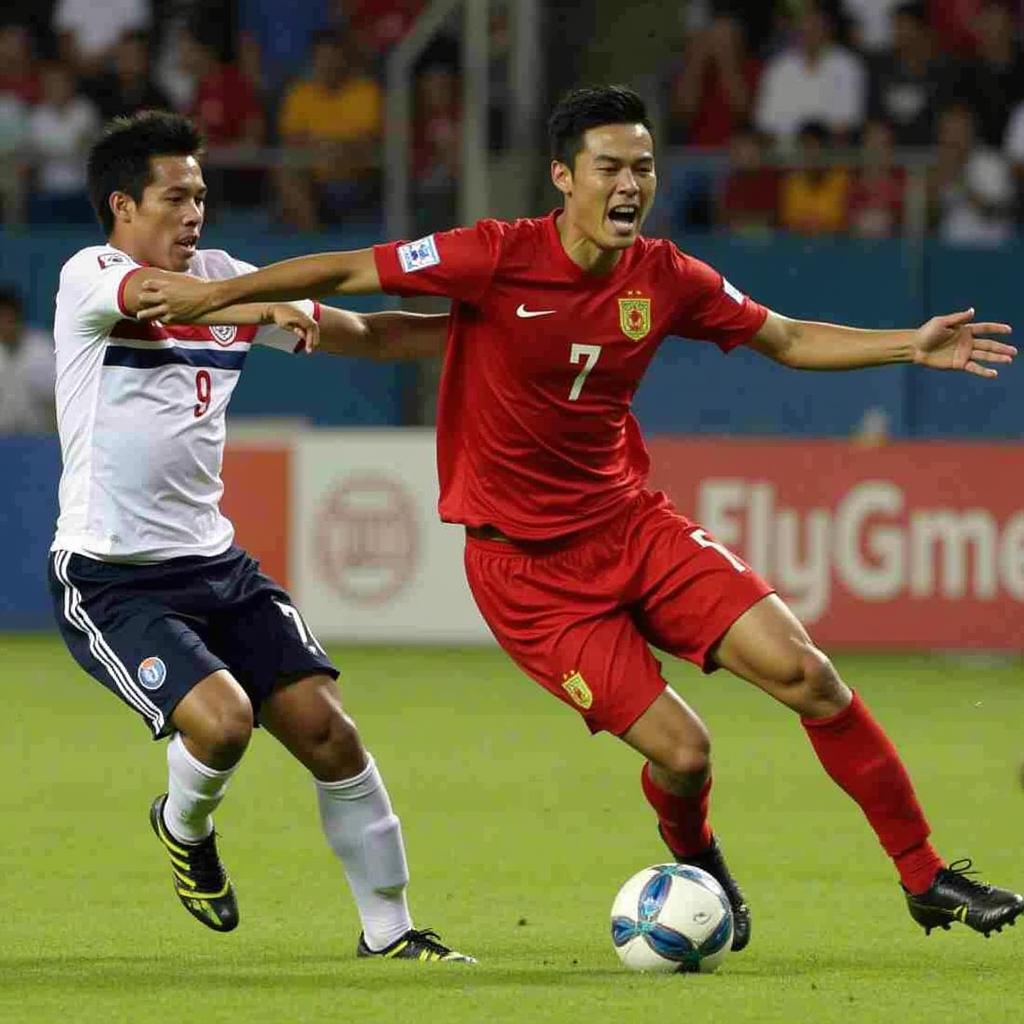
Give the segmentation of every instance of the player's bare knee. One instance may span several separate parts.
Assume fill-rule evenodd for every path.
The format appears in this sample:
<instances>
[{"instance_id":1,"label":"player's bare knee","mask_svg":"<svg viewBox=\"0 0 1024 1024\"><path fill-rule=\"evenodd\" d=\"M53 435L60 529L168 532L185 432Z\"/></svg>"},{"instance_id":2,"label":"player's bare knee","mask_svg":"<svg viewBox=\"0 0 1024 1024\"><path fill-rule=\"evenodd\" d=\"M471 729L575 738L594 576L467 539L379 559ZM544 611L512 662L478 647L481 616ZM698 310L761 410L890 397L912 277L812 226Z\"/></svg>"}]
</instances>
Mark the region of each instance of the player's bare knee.
<instances>
[{"instance_id":1,"label":"player's bare knee","mask_svg":"<svg viewBox=\"0 0 1024 1024\"><path fill-rule=\"evenodd\" d=\"M366 767L366 756L357 728L351 718L339 709L316 723L303 737L304 761L318 778L334 781L355 776Z\"/></svg>"},{"instance_id":2,"label":"player's bare knee","mask_svg":"<svg viewBox=\"0 0 1024 1024\"><path fill-rule=\"evenodd\" d=\"M810 644L802 644L798 657L798 672L796 684L793 688L793 699L790 704L803 715L811 717L826 717L839 712L850 702L850 692L842 681L830 660L822 651Z\"/></svg>"},{"instance_id":3,"label":"player's bare knee","mask_svg":"<svg viewBox=\"0 0 1024 1024\"><path fill-rule=\"evenodd\" d=\"M679 792L688 787L703 785L710 771L711 763L711 740L707 731L700 722L698 728L692 728L687 731L687 735L671 745L654 761L655 769L666 776L664 780L673 791Z\"/></svg>"},{"instance_id":4,"label":"player's bare knee","mask_svg":"<svg viewBox=\"0 0 1024 1024\"><path fill-rule=\"evenodd\" d=\"M250 741L253 727L252 707L247 700L225 702L209 713L201 733L192 735L207 751L208 763L215 768L232 766L242 757Z\"/></svg>"}]
</instances>

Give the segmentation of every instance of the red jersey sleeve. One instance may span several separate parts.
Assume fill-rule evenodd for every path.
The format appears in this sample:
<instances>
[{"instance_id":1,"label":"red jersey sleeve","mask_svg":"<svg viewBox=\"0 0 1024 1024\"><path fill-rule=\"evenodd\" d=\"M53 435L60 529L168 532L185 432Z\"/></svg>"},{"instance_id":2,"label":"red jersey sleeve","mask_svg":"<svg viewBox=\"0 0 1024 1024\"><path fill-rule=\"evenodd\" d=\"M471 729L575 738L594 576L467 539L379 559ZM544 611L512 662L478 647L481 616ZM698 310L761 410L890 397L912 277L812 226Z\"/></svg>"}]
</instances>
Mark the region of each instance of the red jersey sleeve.
<instances>
[{"instance_id":1,"label":"red jersey sleeve","mask_svg":"<svg viewBox=\"0 0 1024 1024\"><path fill-rule=\"evenodd\" d=\"M482 220L472 227L455 229L430 235L412 242L391 242L375 246L374 255L382 290L387 293L405 296L418 295L444 296L472 303L479 301L489 286L501 257L505 225L493 220Z\"/></svg>"},{"instance_id":2,"label":"red jersey sleeve","mask_svg":"<svg viewBox=\"0 0 1024 1024\"><path fill-rule=\"evenodd\" d=\"M684 254L672 246L673 275L676 282L678 300L671 333L687 338L712 341L726 352L750 341L763 325L768 313L767 308L746 296L733 286L717 271L706 263Z\"/></svg>"}]
</instances>

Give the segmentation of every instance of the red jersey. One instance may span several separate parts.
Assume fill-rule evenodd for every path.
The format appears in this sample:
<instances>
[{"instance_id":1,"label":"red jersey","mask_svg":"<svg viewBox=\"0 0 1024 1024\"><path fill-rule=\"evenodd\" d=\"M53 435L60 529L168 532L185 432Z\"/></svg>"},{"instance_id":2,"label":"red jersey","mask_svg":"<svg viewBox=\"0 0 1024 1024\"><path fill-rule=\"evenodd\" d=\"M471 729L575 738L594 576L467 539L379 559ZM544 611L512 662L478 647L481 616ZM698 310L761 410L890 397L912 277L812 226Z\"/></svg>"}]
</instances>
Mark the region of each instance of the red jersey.
<instances>
[{"instance_id":1,"label":"red jersey","mask_svg":"<svg viewBox=\"0 0 1024 1024\"><path fill-rule=\"evenodd\" d=\"M669 335L712 340L725 352L753 338L765 320L767 310L738 292L715 270L664 240L638 238L608 275L588 275L563 250L556 224L560 210L547 217L514 221L482 220L473 227L447 231L410 243L394 242L374 247L382 289L396 295L444 295L454 299L439 399L437 437L441 519L477 527L490 524L516 540L546 540L588 529L615 516L643 488L650 460L630 408L634 392L662 340Z\"/></svg>"}]
</instances>

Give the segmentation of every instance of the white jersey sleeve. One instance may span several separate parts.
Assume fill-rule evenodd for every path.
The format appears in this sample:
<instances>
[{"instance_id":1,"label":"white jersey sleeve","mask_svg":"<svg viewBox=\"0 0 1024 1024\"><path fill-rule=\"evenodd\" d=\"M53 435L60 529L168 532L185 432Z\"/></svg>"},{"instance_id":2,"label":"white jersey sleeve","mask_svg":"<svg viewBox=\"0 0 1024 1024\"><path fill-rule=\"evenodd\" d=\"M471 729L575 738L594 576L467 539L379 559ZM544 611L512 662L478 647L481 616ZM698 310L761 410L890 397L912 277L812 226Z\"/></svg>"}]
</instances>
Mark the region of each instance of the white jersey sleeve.
<instances>
[{"instance_id":1,"label":"white jersey sleeve","mask_svg":"<svg viewBox=\"0 0 1024 1024\"><path fill-rule=\"evenodd\" d=\"M81 334L91 336L88 340L101 340L109 328L120 320L131 316L123 308L123 290L128 278L143 267L125 253L110 247L94 246L81 250L65 263L60 275L59 294L66 311L73 318Z\"/></svg>"},{"instance_id":2,"label":"white jersey sleeve","mask_svg":"<svg viewBox=\"0 0 1024 1024\"><path fill-rule=\"evenodd\" d=\"M260 325L252 342L293 354L300 351L300 340L289 331L279 328L276 324ZM222 251L216 254L223 257L230 263L233 273L222 276L238 276L256 271L257 267ZM289 303L298 307L319 322L320 304L312 300L302 300ZM206 251L207 258L211 255L211 251Z\"/></svg>"}]
</instances>

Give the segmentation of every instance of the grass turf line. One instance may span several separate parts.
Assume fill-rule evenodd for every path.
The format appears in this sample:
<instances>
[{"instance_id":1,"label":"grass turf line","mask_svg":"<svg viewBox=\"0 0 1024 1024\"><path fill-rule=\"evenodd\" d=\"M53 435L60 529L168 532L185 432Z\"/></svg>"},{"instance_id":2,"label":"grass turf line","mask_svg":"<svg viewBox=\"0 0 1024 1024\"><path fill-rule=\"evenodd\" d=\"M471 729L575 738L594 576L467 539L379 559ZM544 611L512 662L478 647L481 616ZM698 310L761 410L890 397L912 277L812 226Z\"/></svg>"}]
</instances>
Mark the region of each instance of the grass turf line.
<instances>
[{"instance_id":1,"label":"grass turf line","mask_svg":"<svg viewBox=\"0 0 1024 1024\"><path fill-rule=\"evenodd\" d=\"M221 848L239 892L243 924L227 937L202 929L176 904L166 862L145 821L149 800L165 786L163 752L132 714L76 668L56 638L0 636L0 678L10 718L0 748L3 904L0 916L0 1019L11 1024L145 1022L200 1015L205 1022L294 1022L370 1016L387 1021L586 1022L603 1019L753 1022L917 1022L954 1014L963 1021L1003 1021L1018 999L1024 929L986 940L963 929L926 938L908 918L891 868L857 810L824 776L792 714L723 672L706 679L682 665L667 666L670 678L713 728L716 775L712 819L755 911L753 944L711 977L639 977L620 968L608 938L607 912L617 886L637 868L666 858L638 789L639 759L608 737L590 738L575 718L492 650L339 649L345 702L381 767L405 830L413 878L409 898L417 921L482 959L474 968L355 960L358 923L340 870L320 836L313 787L302 771L268 736L258 733L217 817ZM973 856L987 881L1021 887L1021 800L1017 779L1022 672L1018 663L989 667L918 657L836 657L842 675L859 688L902 750L946 857Z\"/></svg>"}]
</instances>

